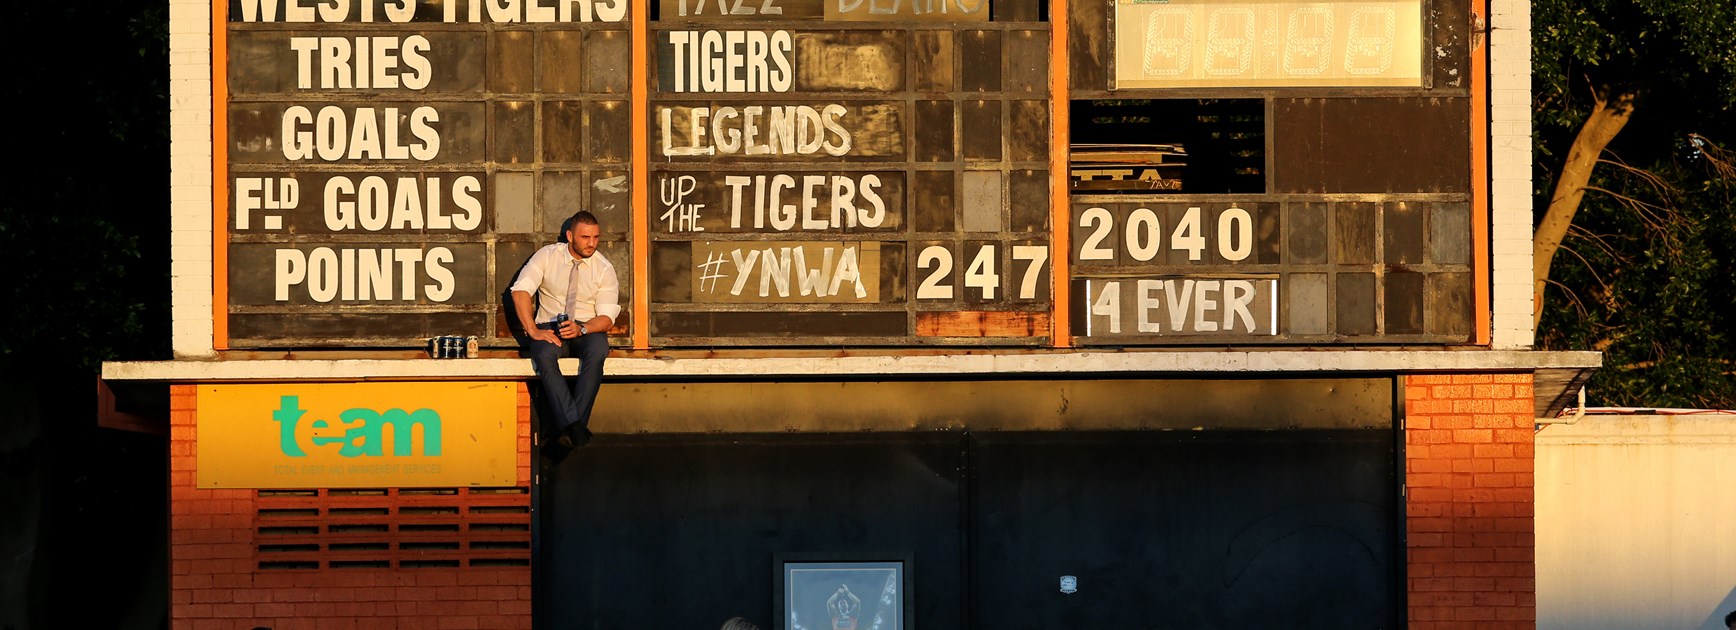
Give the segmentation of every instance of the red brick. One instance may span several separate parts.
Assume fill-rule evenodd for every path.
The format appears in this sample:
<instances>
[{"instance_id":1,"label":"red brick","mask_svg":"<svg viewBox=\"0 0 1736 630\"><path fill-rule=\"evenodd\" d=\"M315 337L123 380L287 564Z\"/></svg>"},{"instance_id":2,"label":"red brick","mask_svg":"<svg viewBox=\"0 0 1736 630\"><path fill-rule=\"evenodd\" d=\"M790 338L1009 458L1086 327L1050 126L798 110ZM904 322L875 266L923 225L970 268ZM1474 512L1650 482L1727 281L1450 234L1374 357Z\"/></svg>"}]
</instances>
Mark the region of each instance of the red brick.
<instances>
[{"instance_id":1,"label":"red brick","mask_svg":"<svg viewBox=\"0 0 1736 630\"><path fill-rule=\"evenodd\" d=\"M1533 466L1532 460L1509 457L1493 459L1493 468L1494 472L1518 472L1531 473ZM1504 445L1491 445L1492 449Z\"/></svg>"},{"instance_id":2,"label":"red brick","mask_svg":"<svg viewBox=\"0 0 1736 630\"><path fill-rule=\"evenodd\" d=\"M1429 385L1448 384L1452 382L1452 375L1442 374L1415 374L1407 376L1407 387L1425 385Z\"/></svg>"},{"instance_id":3,"label":"red brick","mask_svg":"<svg viewBox=\"0 0 1736 630\"><path fill-rule=\"evenodd\" d=\"M1489 592L1473 593L1473 605L1483 607L1509 607L1516 605L1516 599L1513 593Z\"/></svg>"},{"instance_id":4,"label":"red brick","mask_svg":"<svg viewBox=\"0 0 1736 630\"><path fill-rule=\"evenodd\" d=\"M1466 399L1471 398L1472 390L1471 385L1437 385L1432 388L1433 397L1437 399Z\"/></svg>"},{"instance_id":5,"label":"red brick","mask_svg":"<svg viewBox=\"0 0 1736 630\"><path fill-rule=\"evenodd\" d=\"M1519 429L1512 429L1494 430L1494 437L1497 441L1509 443L1530 443L1534 441L1535 433L1530 427Z\"/></svg>"},{"instance_id":6,"label":"red brick","mask_svg":"<svg viewBox=\"0 0 1736 630\"><path fill-rule=\"evenodd\" d=\"M1441 503L1427 503L1407 502L1406 511L1406 515L1411 518L1420 517L1444 516L1447 512L1447 504Z\"/></svg>"},{"instance_id":7,"label":"red brick","mask_svg":"<svg viewBox=\"0 0 1736 630\"><path fill-rule=\"evenodd\" d=\"M1454 609L1454 621L1493 621L1495 618L1495 613L1493 609L1473 607L1462 607Z\"/></svg>"},{"instance_id":8,"label":"red brick","mask_svg":"<svg viewBox=\"0 0 1736 630\"><path fill-rule=\"evenodd\" d=\"M1516 426L1529 426L1528 421L1524 424L1515 424L1514 416L1494 413L1479 413L1473 417L1473 428L1504 429L1513 428Z\"/></svg>"},{"instance_id":9,"label":"red brick","mask_svg":"<svg viewBox=\"0 0 1736 630\"><path fill-rule=\"evenodd\" d=\"M1491 383L1494 379L1492 374L1454 374L1451 381L1456 384L1479 383Z\"/></svg>"},{"instance_id":10,"label":"red brick","mask_svg":"<svg viewBox=\"0 0 1736 630\"><path fill-rule=\"evenodd\" d=\"M1534 422L1533 416L1535 409L1533 401L1529 399L1523 400L1508 400L1494 401L1492 411L1496 413L1511 414L1524 414L1515 418L1520 424L1529 425Z\"/></svg>"},{"instance_id":11,"label":"red brick","mask_svg":"<svg viewBox=\"0 0 1736 630\"><path fill-rule=\"evenodd\" d=\"M1471 563L1491 562L1495 560L1494 550L1490 548L1474 547L1458 547L1453 549L1453 561L1460 564ZM1473 588L1459 588L1458 590L1481 590ZM1494 583L1490 581L1487 588L1493 588Z\"/></svg>"},{"instance_id":12,"label":"red brick","mask_svg":"<svg viewBox=\"0 0 1736 630\"><path fill-rule=\"evenodd\" d=\"M1455 413L1466 414L1491 414L1496 412L1496 405L1495 401L1480 398L1478 399L1470 399L1454 400L1452 410Z\"/></svg>"},{"instance_id":13,"label":"red brick","mask_svg":"<svg viewBox=\"0 0 1736 630\"><path fill-rule=\"evenodd\" d=\"M1434 428L1441 429L1466 429L1473 428L1473 417L1469 415L1441 415L1434 417Z\"/></svg>"},{"instance_id":14,"label":"red brick","mask_svg":"<svg viewBox=\"0 0 1736 630\"><path fill-rule=\"evenodd\" d=\"M249 618L253 617L255 612L253 604L217 604L213 606L212 615L219 618Z\"/></svg>"},{"instance_id":15,"label":"red brick","mask_svg":"<svg viewBox=\"0 0 1736 630\"><path fill-rule=\"evenodd\" d=\"M1457 473L1484 473L1493 471L1493 461L1486 459L1457 459L1452 462L1453 471Z\"/></svg>"},{"instance_id":16,"label":"red brick","mask_svg":"<svg viewBox=\"0 0 1736 630\"><path fill-rule=\"evenodd\" d=\"M1412 430L1427 429L1431 428L1431 418L1428 416L1407 416L1404 421L1404 425L1407 430Z\"/></svg>"},{"instance_id":17,"label":"red brick","mask_svg":"<svg viewBox=\"0 0 1736 630\"><path fill-rule=\"evenodd\" d=\"M1430 398L1407 403L1407 414L1426 415L1440 414L1452 412L1453 406L1453 401L1449 400L1438 400Z\"/></svg>"},{"instance_id":18,"label":"red brick","mask_svg":"<svg viewBox=\"0 0 1736 630\"><path fill-rule=\"evenodd\" d=\"M480 628L480 622L478 618L474 616L440 616L435 627L445 630L475 630Z\"/></svg>"},{"instance_id":19,"label":"red brick","mask_svg":"<svg viewBox=\"0 0 1736 630\"><path fill-rule=\"evenodd\" d=\"M1471 444L1454 444L1450 443L1433 447L1432 454L1434 457L1446 459L1462 459L1471 458L1474 452Z\"/></svg>"},{"instance_id":20,"label":"red brick","mask_svg":"<svg viewBox=\"0 0 1736 630\"><path fill-rule=\"evenodd\" d=\"M1462 429L1452 431L1452 441L1461 444L1487 443L1492 441L1494 437L1491 430L1485 429Z\"/></svg>"},{"instance_id":21,"label":"red brick","mask_svg":"<svg viewBox=\"0 0 1736 630\"><path fill-rule=\"evenodd\" d=\"M1447 459L1424 458L1416 459L1407 458L1407 469L1413 473L1432 473L1451 472L1453 460Z\"/></svg>"},{"instance_id":22,"label":"red brick","mask_svg":"<svg viewBox=\"0 0 1736 630\"><path fill-rule=\"evenodd\" d=\"M1503 621L1521 622L1520 624L1513 627L1521 627L1530 626L1535 623L1535 611L1534 607L1505 607L1496 610L1497 619Z\"/></svg>"},{"instance_id":23,"label":"red brick","mask_svg":"<svg viewBox=\"0 0 1736 630\"><path fill-rule=\"evenodd\" d=\"M1532 382L1532 375L1529 373L1507 373L1503 374L1493 374L1492 382L1501 383L1528 384Z\"/></svg>"},{"instance_id":24,"label":"red brick","mask_svg":"<svg viewBox=\"0 0 1736 630\"><path fill-rule=\"evenodd\" d=\"M1496 578L1495 583L1493 588L1504 591L1512 591L1535 592L1535 582L1534 578L1526 577L1515 577L1511 578Z\"/></svg>"}]
</instances>

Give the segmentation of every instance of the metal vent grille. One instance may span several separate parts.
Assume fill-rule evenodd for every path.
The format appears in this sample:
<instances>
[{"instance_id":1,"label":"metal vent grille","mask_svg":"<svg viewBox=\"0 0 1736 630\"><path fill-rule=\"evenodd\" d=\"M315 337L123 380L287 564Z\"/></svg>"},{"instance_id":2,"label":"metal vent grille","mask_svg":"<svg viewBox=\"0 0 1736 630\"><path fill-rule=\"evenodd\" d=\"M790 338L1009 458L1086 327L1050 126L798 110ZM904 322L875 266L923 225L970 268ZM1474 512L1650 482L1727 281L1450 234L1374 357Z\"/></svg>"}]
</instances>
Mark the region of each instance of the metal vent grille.
<instances>
[{"instance_id":1,"label":"metal vent grille","mask_svg":"<svg viewBox=\"0 0 1736 630\"><path fill-rule=\"evenodd\" d=\"M258 490L255 519L255 559L260 570L528 566L530 561L529 490L525 487L488 488L343 489L321 490Z\"/></svg>"}]
</instances>

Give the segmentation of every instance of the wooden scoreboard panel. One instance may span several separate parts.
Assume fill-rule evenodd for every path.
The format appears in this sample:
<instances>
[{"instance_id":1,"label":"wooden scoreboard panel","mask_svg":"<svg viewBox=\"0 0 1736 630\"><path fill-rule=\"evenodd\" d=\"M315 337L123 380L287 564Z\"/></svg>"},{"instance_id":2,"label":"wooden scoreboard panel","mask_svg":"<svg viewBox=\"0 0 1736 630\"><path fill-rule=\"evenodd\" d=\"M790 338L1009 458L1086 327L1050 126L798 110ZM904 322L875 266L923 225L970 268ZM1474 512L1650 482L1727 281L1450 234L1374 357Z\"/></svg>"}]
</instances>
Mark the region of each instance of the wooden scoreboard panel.
<instances>
[{"instance_id":1,"label":"wooden scoreboard panel","mask_svg":"<svg viewBox=\"0 0 1736 630\"><path fill-rule=\"evenodd\" d=\"M588 207L604 219L605 253L622 273L623 303L631 297L630 200L626 184L632 159L628 101L630 45L627 0L511 3L243 0L228 3L225 131L227 274L228 333L230 347L357 346L416 347L429 336L476 335L492 345L511 345L502 295L519 267L535 248L550 241L565 215Z\"/></svg>"},{"instance_id":2,"label":"wooden scoreboard panel","mask_svg":"<svg viewBox=\"0 0 1736 630\"><path fill-rule=\"evenodd\" d=\"M946 3L949 13L885 13L839 16L834 9L889 10L893 3L824 2L818 12L797 2L772 5L785 13L736 13L667 1L653 27L650 109L651 345L1034 345L1048 342L1051 305L1048 218L1049 102L1047 25L1037 21L989 20L987 5Z\"/></svg>"},{"instance_id":3,"label":"wooden scoreboard panel","mask_svg":"<svg viewBox=\"0 0 1736 630\"><path fill-rule=\"evenodd\" d=\"M1471 340L1478 283L1470 166L1469 30L1456 17L1469 12L1464 0L1414 0L1328 7L1263 3L1244 25L1205 3L1069 3L1068 93L1052 91L1049 17L1041 2L830 0L660 0L642 20L621 0L542 2L241 0L229 4L225 67L223 245L228 347L417 347L430 335L479 335L488 346L512 346L506 290L521 265L578 208L597 213L623 289L617 346L636 336L654 346L1100 346L1351 343L1452 344ZM1163 74L1180 51L1115 35L1119 16L1137 13L1142 21L1247 27L1199 31L1195 61L1224 64L1226 51L1264 59L1260 79L1195 69L1177 84ZM1261 40L1288 23L1308 25L1340 75L1284 80L1289 46ZM1054 124L1069 125L1075 146L1071 194L1059 212L1051 178ZM1401 18L1392 40L1373 41L1368 6ZM1146 143L1147 167L1115 164L1131 153L1101 142ZM1423 58L1360 76L1375 56ZM1073 119L1053 120L1054 98L1073 99ZM634 30L645 36L647 61L634 67ZM1196 177L1200 163L1225 164L1221 178ZM635 80L649 96L642 111L634 109ZM1066 230L1067 251L1054 250L1056 230ZM1188 32L1145 29L1148 39ZM634 292L650 306L635 318Z\"/></svg>"}]
</instances>

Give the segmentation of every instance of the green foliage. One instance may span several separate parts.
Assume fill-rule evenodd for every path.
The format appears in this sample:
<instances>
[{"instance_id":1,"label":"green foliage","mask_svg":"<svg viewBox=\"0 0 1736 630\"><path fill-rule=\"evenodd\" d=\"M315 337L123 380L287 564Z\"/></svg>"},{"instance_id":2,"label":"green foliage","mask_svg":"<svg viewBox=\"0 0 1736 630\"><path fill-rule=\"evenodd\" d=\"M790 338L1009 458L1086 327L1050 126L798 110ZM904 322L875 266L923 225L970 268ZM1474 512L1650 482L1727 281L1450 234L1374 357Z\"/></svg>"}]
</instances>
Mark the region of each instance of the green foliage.
<instances>
[{"instance_id":1,"label":"green foliage","mask_svg":"<svg viewBox=\"0 0 1736 630\"><path fill-rule=\"evenodd\" d=\"M1604 352L1605 367L1595 374L1586 391L1596 405L1647 407L1736 408L1736 276L1736 155L1694 136L1678 155L1643 170L1612 163L1603 165L1593 183L1598 190L1587 196L1555 266L1554 288L1566 298L1552 301L1545 313L1539 344L1552 348L1598 349Z\"/></svg>"},{"instance_id":2,"label":"green foliage","mask_svg":"<svg viewBox=\"0 0 1736 630\"><path fill-rule=\"evenodd\" d=\"M169 211L167 4L101 1L27 4L16 7L15 22L38 34L78 32L79 53L68 54L64 43L21 35L6 41L8 58L28 61L16 64L4 89L18 116L8 143L15 153L7 194L0 196L0 268L8 271L8 280L0 286L0 368L37 374L70 369L91 372L101 361L114 358L167 358L168 216Z\"/></svg>"},{"instance_id":3,"label":"green foliage","mask_svg":"<svg viewBox=\"0 0 1736 630\"><path fill-rule=\"evenodd\" d=\"M1594 376L1587 391L1594 405L1736 408L1736 295L1732 289L1732 240L1736 240L1736 182L1728 148L1736 138L1736 0L1535 0L1532 4L1536 207L1540 216L1549 203L1562 162L1597 98L1635 97L1633 118L1605 152L1554 264L1538 338L1540 347L1551 349L1594 349L1604 351L1605 367Z\"/></svg>"}]
</instances>

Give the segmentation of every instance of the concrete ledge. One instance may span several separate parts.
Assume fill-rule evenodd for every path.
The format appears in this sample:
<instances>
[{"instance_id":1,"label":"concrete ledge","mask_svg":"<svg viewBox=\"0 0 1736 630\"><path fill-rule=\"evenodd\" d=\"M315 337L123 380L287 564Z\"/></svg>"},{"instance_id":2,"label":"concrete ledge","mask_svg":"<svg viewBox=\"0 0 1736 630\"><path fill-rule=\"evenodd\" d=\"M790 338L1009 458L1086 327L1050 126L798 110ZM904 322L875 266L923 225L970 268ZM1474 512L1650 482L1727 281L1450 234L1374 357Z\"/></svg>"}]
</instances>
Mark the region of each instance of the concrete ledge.
<instances>
[{"instance_id":1,"label":"concrete ledge","mask_svg":"<svg viewBox=\"0 0 1736 630\"><path fill-rule=\"evenodd\" d=\"M1254 350L1250 351L1086 351L1047 353L892 356L700 358L611 358L608 363L608 381L687 379L744 379L828 377L846 379L885 377L964 377L980 375L1137 374L1257 374L1529 371L1556 368L1600 368L1601 352L1417 350L1362 350L1282 351ZM533 376L529 360L520 358L483 358L475 359L381 359L104 362L101 377L109 381L158 382L333 381L384 380L523 380ZM562 361L563 372L577 373L576 358Z\"/></svg>"}]
</instances>

